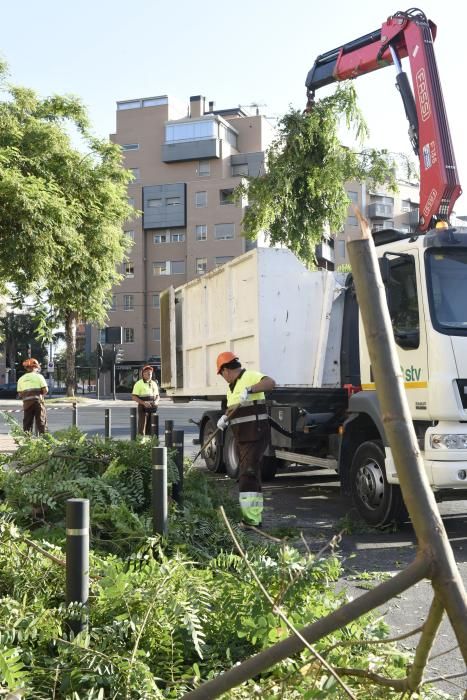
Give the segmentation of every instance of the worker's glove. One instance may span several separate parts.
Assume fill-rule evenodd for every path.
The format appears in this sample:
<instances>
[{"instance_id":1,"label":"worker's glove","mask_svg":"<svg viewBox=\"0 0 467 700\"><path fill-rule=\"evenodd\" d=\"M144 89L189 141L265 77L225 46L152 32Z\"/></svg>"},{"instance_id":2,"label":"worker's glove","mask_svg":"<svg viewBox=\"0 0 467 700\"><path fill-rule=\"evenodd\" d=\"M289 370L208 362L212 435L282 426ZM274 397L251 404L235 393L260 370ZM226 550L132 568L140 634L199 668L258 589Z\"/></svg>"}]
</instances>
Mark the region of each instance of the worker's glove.
<instances>
[{"instance_id":1,"label":"worker's glove","mask_svg":"<svg viewBox=\"0 0 467 700\"><path fill-rule=\"evenodd\" d=\"M249 396L249 388L244 388L240 394L240 396L239 398L241 403L243 403L247 401Z\"/></svg>"},{"instance_id":2,"label":"worker's glove","mask_svg":"<svg viewBox=\"0 0 467 700\"><path fill-rule=\"evenodd\" d=\"M225 430L229 424L229 420L226 415L222 415L220 419L218 420L217 424L217 428L221 430Z\"/></svg>"}]
</instances>

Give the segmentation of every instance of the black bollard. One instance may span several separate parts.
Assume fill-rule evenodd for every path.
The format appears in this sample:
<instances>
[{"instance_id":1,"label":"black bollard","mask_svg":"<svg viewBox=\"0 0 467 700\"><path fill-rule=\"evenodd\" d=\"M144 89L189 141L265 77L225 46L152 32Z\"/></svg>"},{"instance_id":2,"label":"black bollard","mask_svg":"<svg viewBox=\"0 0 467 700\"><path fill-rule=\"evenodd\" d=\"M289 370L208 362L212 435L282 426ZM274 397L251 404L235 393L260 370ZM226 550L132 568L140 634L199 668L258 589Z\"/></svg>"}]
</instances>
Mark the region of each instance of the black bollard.
<instances>
[{"instance_id":1,"label":"black bollard","mask_svg":"<svg viewBox=\"0 0 467 700\"><path fill-rule=\"evenodd\" d=\"M165 420L165 427L164 434L165 446L168 448L172 448L173 444L173 420Z\"/></svg>"},{"instance_id":2,"label":"black bollard","mask_svg":"<svg viewBox=\"0 0 467 700\"><path fill-rule=\"evenodd\" d=\"M151 413L151 436L155 436L158 440L159 436L159 418L158 414L154 412L155 413Z\"/></svg>"},{"instance_id":3,"label":"black bollard","mask_svg":"<svg viewBox=\"0 0 467 700\"><path fill-rule=\"evenodd\" d=\"M174 430L172 434L173 438L173 447L176 450L175 459L178 471L179 479L178 483L174 483L172 486L172 496L175 502L179 505L181 505L183 501L183 483L184 443L184 430Z\"/></svg>"},{"instance_id":4,"label":"black bollard","mask_svg":"<svg viewBox=\"0 0 467 700\"><path fill-rule=\"evenodd\" d=\"M137 432L137 408L131 408L130 411L130 431L131 439L132 441L136 440Z\"/></svg>"},{"instance_id":5,"label":"black bollard","mask_svg":"<svg viewBox=\"0 0 467 700\"><path fill-rule=\"evenodd\" d=\"M167 518L168 510L167 487L167 447L152 447L152 491L151 498L153 521L153 530L155 534L167 535Z\"/></svg>"},{"instance_id":6,"label":"black bollard","mask_svg":"<svg viewBox=\"0 0 467 700\"><path fill-rule=\"evenodd\" d=\"M72 426L77 428L78 424L78 409L77 404L75 401L72 405Z\"/></svg>"},{"instance_id":7,"label":"black bollard","mask_svg":"<svg viewBox=\"0 0 467 700\"><path fill-rule=\"evenodd\" d=\"M66 604L77 603L87 607L89 592L89 499L72 498L66 501ZM79 618L68 620L69 627L75 635L82 631L87 623L87 611L83 609Z\"/></svg>"},{"instance_id":8,"label":"black bollard","mask_svg":"<svg viewBox=\"0 0 467 700\"><path fill-rule=\"evenodd\" d=\"M109 439L111 436L111 409L105 409L105 439Z\"/></svg>"}]
</instances>

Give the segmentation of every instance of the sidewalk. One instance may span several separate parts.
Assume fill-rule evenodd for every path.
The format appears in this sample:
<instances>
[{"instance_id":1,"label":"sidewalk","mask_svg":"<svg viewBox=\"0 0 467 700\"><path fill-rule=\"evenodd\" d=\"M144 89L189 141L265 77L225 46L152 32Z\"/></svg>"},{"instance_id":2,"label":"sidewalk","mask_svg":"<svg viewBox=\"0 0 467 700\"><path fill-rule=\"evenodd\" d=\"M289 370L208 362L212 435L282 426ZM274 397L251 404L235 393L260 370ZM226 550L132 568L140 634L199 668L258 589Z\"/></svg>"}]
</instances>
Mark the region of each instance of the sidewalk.
<instances>
[{"instance_id":1,"label":"sidewalk","mask_svg":"<svg viewBox=\"0 0 467 700\"><path fill-rule=\"evenodd\" d=\"M9 454L13 454L16 450L17 446L13 438L10 434L0 434L0 453Z\"/></svg>"}]
</instances>

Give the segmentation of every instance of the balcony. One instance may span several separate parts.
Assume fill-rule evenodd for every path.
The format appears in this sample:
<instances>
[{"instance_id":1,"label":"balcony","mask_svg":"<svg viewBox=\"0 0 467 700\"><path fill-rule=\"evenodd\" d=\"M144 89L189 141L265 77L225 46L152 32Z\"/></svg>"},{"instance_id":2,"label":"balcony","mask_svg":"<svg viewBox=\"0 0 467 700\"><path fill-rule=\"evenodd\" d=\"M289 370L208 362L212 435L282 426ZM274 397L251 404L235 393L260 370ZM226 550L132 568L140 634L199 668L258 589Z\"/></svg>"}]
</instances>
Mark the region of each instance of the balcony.
<instances>
[{"instance_id":1,"label":"balcony","mask_svg":"<svg viewBox=\"0 0 467 700\"><path fill-rule=\"evenodd\" d=\"M368 205L368 219L392 219L394 212L394 208L393 204L386 204L375 202Z\"/></svg>"},{"instance_id":2,"label":"balcony","mask_svg":"<svg viewBox=\"0 0 467 700\"><path fill-rule=\"evenodd\" d=\"M203 138L198 140L184 141L168 143L162 144L162 161L166 163L185 161L200 160L214 158L220 158L221 148L221 141L217 138L211 138L207 139Z\"/></svg>"}]
</instances>

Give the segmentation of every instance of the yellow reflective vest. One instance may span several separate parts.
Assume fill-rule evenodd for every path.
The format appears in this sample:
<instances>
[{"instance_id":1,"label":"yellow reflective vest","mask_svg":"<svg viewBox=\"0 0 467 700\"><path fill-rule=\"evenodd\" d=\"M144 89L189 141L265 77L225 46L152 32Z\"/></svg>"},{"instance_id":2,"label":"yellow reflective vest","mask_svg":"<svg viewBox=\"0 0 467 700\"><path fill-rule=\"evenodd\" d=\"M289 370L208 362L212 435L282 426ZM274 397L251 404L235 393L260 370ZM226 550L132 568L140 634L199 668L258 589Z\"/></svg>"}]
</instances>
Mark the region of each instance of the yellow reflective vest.
<instances>
[{"instance_id":1,"label":"yellow reflective vest","mask_svg":"<svg viewBox=\"0 0 467 700\"><path fill-rule=\"evenodd\" d=\"M243 390L257 384L265 375L259 372L251 370L245 370L236 381L232 390L229 384L227 391L227 408L231 407L240 403L240 396ZM264 392L256 392L248 395L248 401L255 401L264 400L265 396Z\"/></svg>"}]
</instances>

